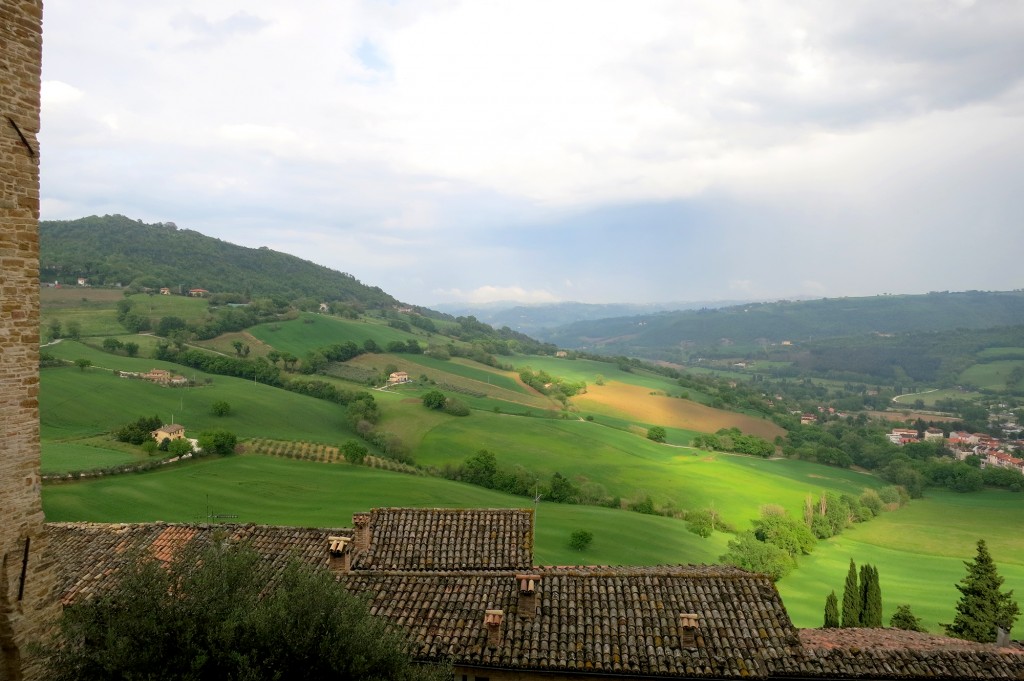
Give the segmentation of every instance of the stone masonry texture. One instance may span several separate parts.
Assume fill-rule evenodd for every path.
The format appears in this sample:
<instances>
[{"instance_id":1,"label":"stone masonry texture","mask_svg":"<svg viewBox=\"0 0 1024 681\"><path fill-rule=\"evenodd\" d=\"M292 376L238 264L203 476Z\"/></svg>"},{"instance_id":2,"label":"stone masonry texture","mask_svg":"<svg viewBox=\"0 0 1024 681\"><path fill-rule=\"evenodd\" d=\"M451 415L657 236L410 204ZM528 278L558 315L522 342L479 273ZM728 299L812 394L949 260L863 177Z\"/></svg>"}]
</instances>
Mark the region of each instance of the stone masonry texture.
<instances>
[{"instance_id":1,"label":"stone masonry texture","mask_svg":"<svg viewBox=\"0 0 1024 681\"><path fill-rule=\"evenodd\" d=\"M42 36L42 0L1 0L0 5L0 273L0 495L0 681L30 678L37 675L28 655L28 643L42 637L55 620L59 608L54 596L55 570L48 564L41 498L38 392L39 316L38 285L39 151L37 136L40 120L40 79Z\"/></svg>"}]
</instances>

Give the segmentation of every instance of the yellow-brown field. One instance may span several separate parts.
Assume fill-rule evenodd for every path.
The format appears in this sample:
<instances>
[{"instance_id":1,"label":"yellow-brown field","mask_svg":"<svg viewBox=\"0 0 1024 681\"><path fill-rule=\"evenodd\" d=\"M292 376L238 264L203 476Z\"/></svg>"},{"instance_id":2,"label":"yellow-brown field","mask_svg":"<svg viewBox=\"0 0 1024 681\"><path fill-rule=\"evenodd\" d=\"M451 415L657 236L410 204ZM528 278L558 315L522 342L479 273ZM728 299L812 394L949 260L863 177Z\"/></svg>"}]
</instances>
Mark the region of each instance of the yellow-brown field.
<instances>
[{"instance_id":1,"label":"yellow-brown field","mask_svg":"<svg viewBox=\"0 0 1024 681\"><path fill-rule=\"evenodd\" d=\"M574 397L574 402L583 410L635 419L644 423L711 433L723 428L737 427L745 434L751 434L772 440L778 435L785 435L785 430L768 420L712 408L689 400L669 397L663 394L651 394L650 388L609 381L605 386L588 385L588 393Z\"/></svg>"}]
</instances>

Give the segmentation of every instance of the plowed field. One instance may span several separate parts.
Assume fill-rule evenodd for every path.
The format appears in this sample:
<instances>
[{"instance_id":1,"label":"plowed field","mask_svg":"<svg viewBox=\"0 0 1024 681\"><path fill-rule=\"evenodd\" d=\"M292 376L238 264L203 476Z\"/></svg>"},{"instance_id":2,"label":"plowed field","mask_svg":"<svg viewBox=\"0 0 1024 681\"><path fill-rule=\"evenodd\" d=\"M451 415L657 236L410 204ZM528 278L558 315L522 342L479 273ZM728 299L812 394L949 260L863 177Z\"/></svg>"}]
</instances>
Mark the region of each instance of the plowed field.
<instances>
[{"instance_id":1,"label":"plowed field","mask_svg":"<svg viewBox=\"0 0 1024 681\"><path fill-rule=\"evenodd\" d=\"M603 386L592 385L587 387L588 393L572 398L581 410L623 416L645 423L712 433L722 428L737 427L745 434L751 434L772 440L778 435L784 435L784 430L768 420L713 408L688 400L668 397L661 394L652 394L649 388L614 382L610 382Z\"/></svg>"}]
</instances>

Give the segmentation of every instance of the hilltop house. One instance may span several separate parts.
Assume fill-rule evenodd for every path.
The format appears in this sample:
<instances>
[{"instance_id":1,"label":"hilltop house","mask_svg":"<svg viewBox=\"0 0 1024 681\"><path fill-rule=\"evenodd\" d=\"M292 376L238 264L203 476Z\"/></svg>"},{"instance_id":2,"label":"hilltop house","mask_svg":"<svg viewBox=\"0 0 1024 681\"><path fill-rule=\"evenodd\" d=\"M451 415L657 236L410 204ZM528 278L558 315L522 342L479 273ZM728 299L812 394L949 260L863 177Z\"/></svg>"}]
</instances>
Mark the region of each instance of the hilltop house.
<instances>
[{"instance_id":1,"label":"hilltop house","mask_svg":"<svg viewBox=\"0 0 1024 681\"><path fill-rule=\"evenodd\" d=\"M774 585L767 577L726 566L683 565L648 567L537 567L533 560L533 511L501 509L378 509L353 515L353 528L316 529L251 525L218 525L50 523L48 527L59 581L58 594L64 606L104 591L131 554L142 551L165 562L186 546L221 541L246 541L278 571L290 556L333 572L340 586L368 597L372 614L388 619L408 632L414 656L422 662L451 661L455 679L479 681L682 679L1023 679L1024 647L1014 643L1000 647L899 630L877 629L798 630L792 624Z\"/></svg>"},{"instance_id":2,"label":"hilltop house","mask_svg":"<svg viewBox=\"0 0 1024 681\"><path fill-rule=\"evenodd\" d=\"M151 431L151 435L155 441L159 443L166 439L168 440L185 439L185 430L184 426L177 424L168 424L160 426L157 430Z\"/></svg>"},{"instance_id":3,"label":"hilltop house","mask_svg":"<svg viewBox=\"0 0 1024 681\"><path fill-rule=\"evenodd\" d=\"M200 288L193 288L189 290L189 296L194 297L204 297L209 294L208 290Z\"/></svg>"},{"instance_id":4,"label":"hilltop house","mask_svg":"<svg viewBox=\"0 0 1024 681\"><path fill-rule=\"evenodd\" d=\"M396 384L408 382L410 381L410 379L407 372L403 371L397 371L391 373L388 378L388 384Z\"/></svg>"}]
</instances>

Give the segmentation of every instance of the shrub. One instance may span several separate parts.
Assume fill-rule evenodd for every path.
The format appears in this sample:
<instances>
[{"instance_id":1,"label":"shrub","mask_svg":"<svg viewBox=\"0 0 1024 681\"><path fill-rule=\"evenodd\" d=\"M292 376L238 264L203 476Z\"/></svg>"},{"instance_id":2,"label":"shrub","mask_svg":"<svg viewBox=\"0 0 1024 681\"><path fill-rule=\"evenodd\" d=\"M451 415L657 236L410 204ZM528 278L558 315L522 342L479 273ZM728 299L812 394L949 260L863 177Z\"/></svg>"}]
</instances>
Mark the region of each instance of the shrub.
<instances>
[{"instance_id":1,"label":"shrub","mask_svg":"<svg viewBox=\"0 0 1024 681\"><path fill-rule=\"evenodd\" d=\"M647 438L655 442L664 443L667 437L667 433L666 429L660 426L653 426L647 429Z\"/></svg>"},{"instance_id":2,"label":"shrub","mask_svg":"<svg viewBox=\"0 0 1024 681\"><path fill-rule=\"evenodd\" d=\"M231 412L231 405L226 401L221 400L214 402L211 406L211 414L218 417L223 417L229 415Z\"/></svg>"},{"instance_id":3,"label":"shrub","mask_svg":"<svg viewBox=\"0 0 1024 681\"><path fill-rule=\"evenodd\" d=\"M584 551L590 546L593 540L593 534L589 531L580 529L572 532L569 541L570 547L577 551Z\"/></svg>"},{"instance_id":4,"label":"shrub","mask_svg":"<svg viewBox=\"0 0 1024 681\"><path fill-rule=\"evenodd\" d=\"M456 398L452 397L448 397L445 401L443 409L444 412L454 416L466 416L470 415L470 410L467 405Z\"/></svg>"},{"instance_id":5,"label":"shrub","mask_svg":"<svg viewBox=\"0 0 1024 681\"><path fill-rule=\"evenodd\" d=\"M340 448L347 462L354 465L360 465L364 462L368 452L367 448L354 440L348 440Z\"/></svg>"},{"instance_id":6,"label":"shrub","mask_svg":"<svg viewBox=\"0 0 1024 681\"><path fill-rule=\"evenodd\" d=\"M436 390L431 390L424 394L422 398L422 402L424 406L430 409L443 409L447 399L443 392Z\"/></svg>"},{"instance_id":7,"label":"shrub","mask_svg":"<svg viewBox=\"0 0 1024 681\"><path fill-rule=\"evenodd\" d=\"M450 667L417 667L410 658L404 633L370 614L366 602L342 588L326 571L318 571L292 560L277 579L269 566L250 548L213 542L202 550L184 549L168 564L140 555L121 571L122 578L113 591L65 609L55 638L43 651L47 677L59 681L74 679L217 679L296 678L438 679L451 677Z\"/></svg>"}]
</instances>

